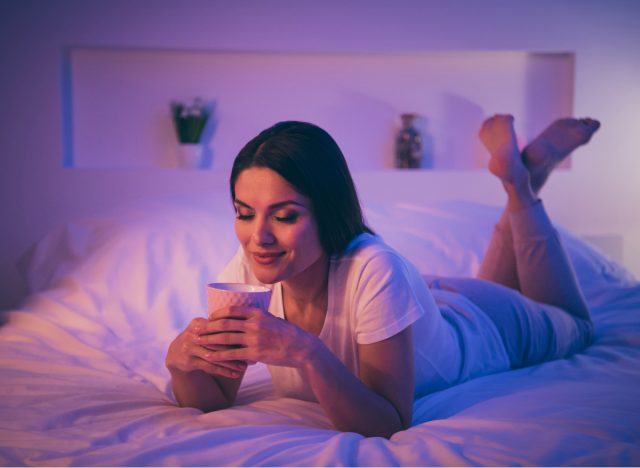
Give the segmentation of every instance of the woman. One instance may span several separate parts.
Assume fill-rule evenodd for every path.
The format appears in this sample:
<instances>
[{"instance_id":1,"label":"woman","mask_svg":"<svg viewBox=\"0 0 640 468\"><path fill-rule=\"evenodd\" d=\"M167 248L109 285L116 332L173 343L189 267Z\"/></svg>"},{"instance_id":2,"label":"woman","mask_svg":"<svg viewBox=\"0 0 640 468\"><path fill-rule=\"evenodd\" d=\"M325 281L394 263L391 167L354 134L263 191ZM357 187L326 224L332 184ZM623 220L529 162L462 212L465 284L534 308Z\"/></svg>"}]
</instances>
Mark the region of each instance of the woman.
<instances>
[{"instance_id":1,"label":"woman","mask_svg":"<svg viewBox=\"0 0 640 468\"><path fill-rule=\"evenodd\" d=\"M367 228L346 163L335 141L319 127L302 122L282 122L262 132L244 147L235 160L229 185L236 213L236 233L242 248L221 275L220 281L253 282L274 285L269 312L243 307L226 307L215 312L210 320L194 319L169 347L166 364L171 373L174 393L180 404L210 411L230 406L235 398L248 362L267 363L275 386L283 395L318 401L337 429L386 438L410 425L413 398L477 376L570 355L588 345L592 332L591 317L567 257L537 195L553 168L572 151L589 140L600 124L595 120L562 119L553 123L520 154L517 149L512 116L497 115L484 122L479 136L491 155L489 168L506 189L507 205L494 233L478 279L423 279L412 265Z\"/></svg>"}]
</instances>

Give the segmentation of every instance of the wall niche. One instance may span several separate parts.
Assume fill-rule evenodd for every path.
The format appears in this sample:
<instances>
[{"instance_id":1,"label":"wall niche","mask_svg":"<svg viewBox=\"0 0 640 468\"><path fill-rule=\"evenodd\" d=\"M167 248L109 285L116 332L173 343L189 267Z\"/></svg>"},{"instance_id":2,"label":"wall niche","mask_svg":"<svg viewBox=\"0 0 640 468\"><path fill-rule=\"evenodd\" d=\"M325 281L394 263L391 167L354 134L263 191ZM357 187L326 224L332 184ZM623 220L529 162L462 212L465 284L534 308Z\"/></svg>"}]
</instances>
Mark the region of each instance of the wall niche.
<instances>
[{"instance_id":1,"label":"wall niche","mask_svg":"<svg viewBox=\"0 0 640 468\"><path fill-rule=\"evenodd\" d=\"M215 102L214 120L206 146L211 155L209 169L228 170L239 149L261 130L280 120L301 120L313 122L328 130L340 144L352 169L373 170L394 168L394 137L400 126L399 114L411 111L421 115L418 125L425 138L424 169L449 170L468 170L486 167L487 157L476 136L482 119L494 113L512 113L516 118L516 129L523 145L555 118L573 114L574 54L569 52L541 53L520 51L373 53L311 53L208 51L106 48L71 48L64 53L63 106L65 130L64 166L71 168L179 168L176 152L177 142L170 116L170 101L198 97Z\"/></svg>"}]
</instances>

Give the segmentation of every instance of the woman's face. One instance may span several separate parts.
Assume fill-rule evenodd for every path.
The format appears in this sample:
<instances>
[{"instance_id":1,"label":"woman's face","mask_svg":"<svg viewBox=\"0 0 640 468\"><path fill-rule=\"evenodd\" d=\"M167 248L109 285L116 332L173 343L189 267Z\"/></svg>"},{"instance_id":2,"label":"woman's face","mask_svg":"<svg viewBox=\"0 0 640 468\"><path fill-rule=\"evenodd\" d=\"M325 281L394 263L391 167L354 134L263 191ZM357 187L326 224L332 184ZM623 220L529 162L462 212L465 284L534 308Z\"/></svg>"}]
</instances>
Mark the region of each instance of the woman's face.
<instances>
[{"instance_id":1,"label":"woman's face","mask_svg":"<svg viewBox=\"0 0 640 468\"><path fill-rule=\"evenodd\" d=\"M257 279L263 283L270 284L295 278L302 274L318 271L314 266L326 259L325 253L321 246L316 222L312 213L310 200L298 193L287 181L274 171L268 168L252 167L241 172L235 183L235 198L234 203L236 214L235 231Z\"/></svg>"}]
</instances>

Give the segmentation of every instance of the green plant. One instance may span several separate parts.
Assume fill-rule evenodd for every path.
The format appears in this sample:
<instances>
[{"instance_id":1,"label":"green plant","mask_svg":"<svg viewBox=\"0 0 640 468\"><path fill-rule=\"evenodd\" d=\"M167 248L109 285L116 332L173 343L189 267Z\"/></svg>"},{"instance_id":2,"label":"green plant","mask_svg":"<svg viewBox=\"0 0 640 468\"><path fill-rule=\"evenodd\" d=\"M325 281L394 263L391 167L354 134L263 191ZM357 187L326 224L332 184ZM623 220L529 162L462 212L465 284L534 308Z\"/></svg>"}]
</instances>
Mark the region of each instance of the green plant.
<instances>
[{"instance_id":1,"label":"green plant","mask_svg":"<svg viewBox=\"0 0 640 468\"><path fill-rule=\"evenodd\" d=\"M181 102L171 102L171 109L173 121L177 136L180 143L200 143L201 137L211 112L211 106L206 104L201 98L196 98L189 104L185 104Z\"/></svg>"}]
</instances>

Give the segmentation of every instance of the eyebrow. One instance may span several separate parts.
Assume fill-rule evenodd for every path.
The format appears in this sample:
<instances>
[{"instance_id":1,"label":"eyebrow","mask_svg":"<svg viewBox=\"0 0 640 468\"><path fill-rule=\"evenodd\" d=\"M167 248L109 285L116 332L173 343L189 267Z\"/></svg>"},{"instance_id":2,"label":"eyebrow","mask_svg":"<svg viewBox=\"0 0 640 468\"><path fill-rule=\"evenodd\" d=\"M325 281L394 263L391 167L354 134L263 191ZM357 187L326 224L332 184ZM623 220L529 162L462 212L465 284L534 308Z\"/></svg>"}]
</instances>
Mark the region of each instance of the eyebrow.
<instances>
[{"instance_id":1,"label":"eyebrow","mask_svg":"<svg viewBox=\"0 0 640 468\"><path fill-rule=\"evenodd\" d=\"M269 205L269 209L273 210L274 209L278 209L291 204L299 206L306 209L306 206L299 202L294 200L286 200ZM235 203L249 209L254 209L253 207L237 198L233 201Z\"/></svg>"}]
</instances>

